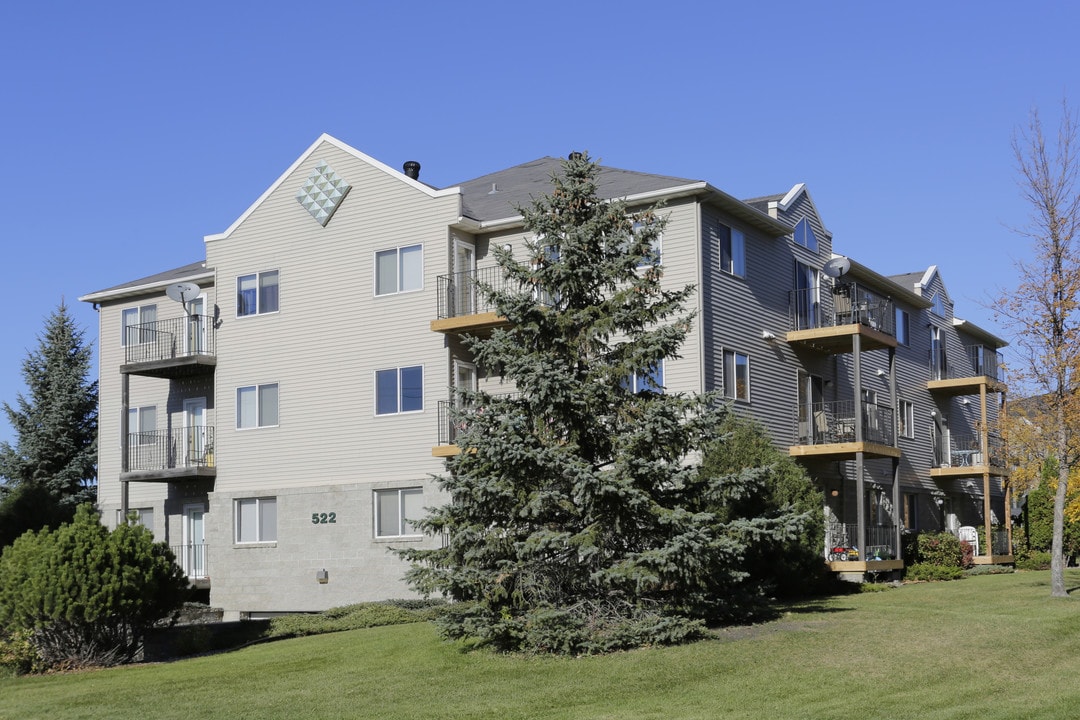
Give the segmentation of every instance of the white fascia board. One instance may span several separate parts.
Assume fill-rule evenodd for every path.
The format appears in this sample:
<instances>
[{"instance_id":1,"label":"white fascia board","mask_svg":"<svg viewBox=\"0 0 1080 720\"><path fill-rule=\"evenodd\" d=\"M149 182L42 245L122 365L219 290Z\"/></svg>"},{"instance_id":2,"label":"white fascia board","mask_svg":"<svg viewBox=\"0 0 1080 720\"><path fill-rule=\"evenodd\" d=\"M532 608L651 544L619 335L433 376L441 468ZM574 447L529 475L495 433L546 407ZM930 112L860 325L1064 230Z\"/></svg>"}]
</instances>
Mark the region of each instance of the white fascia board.
<instances>
[{"instance_id":1,"label":"white fascia board","mask_svg":"<svg viewBox=\"0 0 1080 720\"><path fill-rule=\"evenodd\" d=\"M105 301L143 295L155 290L160 290L176 283L187 282L195 282L201 280L215 280L216 274L213 269L208 269L201 272L181 277L176 277L142 285L124 287L92 293L79 297L78 300L82 302L100 303Z\"/></svg>"},{"instance_id":2,"label":"white fascia board","mask_svg":"<svg viewBox=\"0 0 1080 720\"><path fill-rule=\"evenodd\" d=\"M226 238L240 225L302 164L324 143L330 144L394 178L426 194L432 198L437 198L463 194L459 186L438 190L411 178L324 132L318 139L291 164L282 175L263 192L256 201L223 232L204 236L204 241L209 242Z\"/></svg>"},{"instance_id":3,"label":"white fascia board","mask_svg":"<svg viewBox=\"0 0 1080 720\"><path fill-rule=\"evenodd\" d=\"M934 276L937 272L937 265L931 265L926 271L921 280L917 283L921 290L922 289L928 287Z\"/></svg>"},{"instance_id":4,"label":"white fascia board","mask_svg":"<svg viewBox=\"0 0 1080 720\"><path fill-rule=\"evenodd\" d=\"M791 206L801 195L805 194L814 210L815 215L821 220L821 216L805 183L796 183L780 201L770 201L769 206L770 210L776 209L785 213ZM826 234L831 238L833 235L823 223L823 228Z\"/></svg>"},{"instance_id":5,"label":"white fascia board","mask_svg":"<svg viewBox=\"0 0 1080 720\"><path fill-rule=\"evenodd\" d=\"M968 334L977 336L994 345L999 349L1006 347L1010 344L1003 339L973 323L954 316L953 325L956 329L964 332Z\"/></svg>"}]
</instances>

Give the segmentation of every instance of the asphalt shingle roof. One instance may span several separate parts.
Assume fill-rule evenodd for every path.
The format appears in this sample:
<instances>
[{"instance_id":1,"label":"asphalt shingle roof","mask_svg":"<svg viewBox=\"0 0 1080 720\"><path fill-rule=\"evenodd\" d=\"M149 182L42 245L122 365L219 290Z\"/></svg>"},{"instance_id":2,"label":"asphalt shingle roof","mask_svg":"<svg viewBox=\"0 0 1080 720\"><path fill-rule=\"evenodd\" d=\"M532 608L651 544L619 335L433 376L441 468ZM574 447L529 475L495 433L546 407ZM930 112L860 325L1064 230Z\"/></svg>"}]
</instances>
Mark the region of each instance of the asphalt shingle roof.
<instances>
[{"instance_id":1,"label":"asphalt shingle roof","mask_svg":"<svg viewBox=\"0 0 1080 720\"><path fill-rule=\"evenodd\" d=\"M517 208L528 205L532 200L549 192L553 174L562 174L562 159L548 156L456 184L462 188L464 215L480 221L488 221L519 216ZM695 180L631 171L602 166L597 181L597 191L600 198L609 199L667 189L700 182Z\"/></svg>"}]
</instances>

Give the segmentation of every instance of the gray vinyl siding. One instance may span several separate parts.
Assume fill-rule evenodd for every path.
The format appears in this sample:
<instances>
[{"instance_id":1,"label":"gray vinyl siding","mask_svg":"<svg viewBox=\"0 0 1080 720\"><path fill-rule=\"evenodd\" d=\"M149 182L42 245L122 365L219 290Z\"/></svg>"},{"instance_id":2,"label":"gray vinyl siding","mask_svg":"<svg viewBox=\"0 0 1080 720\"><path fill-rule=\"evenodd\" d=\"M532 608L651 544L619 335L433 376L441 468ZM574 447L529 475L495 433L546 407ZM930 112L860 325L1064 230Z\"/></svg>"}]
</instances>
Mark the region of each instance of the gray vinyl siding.
<instances>
[{"instance_id":1,"label":"gray vinyl siding","mask_svg":"<svg viewBox=\"0 0 1080 720\"><path fill-rule=\"evenodd\" d=\"M783 340L789 328L789 297L794 285L796 259L819 269L831 254L831 244L819 221L813 218L819 241L818 253L813 253L794 243L791 237L766 238L711 206L701 206L701 265L703 269L700 326L706 339L702 363L705 390L723 392L723 351L727 349L747 354L750 362L750 404L739 401L731 403L736 411L754 418L765 426L778 446L785 448L793 443L798 392L797 379L800 367L811 374L831 379L836 373L833 359L810 354L799 358ZM746 277L737 277L720 269L720 224L742 231L745 238ZM776 339L764 340L763 330L772 333ZM789 215L783 221L798 222Z\"/></svg>"}]
</instances>

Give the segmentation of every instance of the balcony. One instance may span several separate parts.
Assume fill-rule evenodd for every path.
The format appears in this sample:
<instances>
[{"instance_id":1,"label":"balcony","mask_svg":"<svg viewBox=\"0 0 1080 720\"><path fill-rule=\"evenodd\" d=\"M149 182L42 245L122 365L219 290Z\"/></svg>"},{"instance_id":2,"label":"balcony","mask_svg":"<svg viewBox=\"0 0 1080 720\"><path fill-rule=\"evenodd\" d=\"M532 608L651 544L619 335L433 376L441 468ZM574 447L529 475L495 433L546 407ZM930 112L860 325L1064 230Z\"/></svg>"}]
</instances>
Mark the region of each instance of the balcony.
<instances>
[{"instance_id":1,"label":"balcony","mask_svg":"<svg viewBox=\"0 0 1080 720\"><path fill-rule=\"evenodd\" d=\"M826 527L825 550L825 558L830 569L835 572L874 572L903 569L903 564L896 543L896 527L891 525L867 525L866 530L867 537L861 543L858 534L858 523L829 522Z\"/></svg>"},{"instance_id":2,"label":"balcony","mask_svg":"<svg viewBox=\"0 0 1080 720\"><path fill-rule=\"evenodd\" d=\"M1006 390L1003 369L1003 357L1001 353L980 345L965 346L963 360L952 365L948 360L944 348L932 354L929 363L929 380L927 384L928 390L946 396L978 394L984 386L988 392L1002 392Z\"/></svg>"},{"instance_id":3,"label":"balcony","mask_svg":"<svg viewBox=\"0 0 1080 720\"><path fill-rule=\"evenodd\" d=\"M210 578L208 570L208 545L204 543L188 543L186 544L169 546L175 557L177 566L184 572L192 586L198 588L207 588L210 584Z\"/></svg>"},{"instance_id":4,"label":"balcony","mask_svg":"<svg viewBox=\"0 0 1080 720\"><path fill-rule=\"evenodd\" d=\"M128 326L125 330L125 363L120 369L122 373L164 378L176 378L209 373L213 372L216 365L216 329L213 317L204 315L192 315Z\"/></svg>"},{"instance_id":5,"label":"balcony","mask_svg":"<svg viewBox=\"0 0 1080 720\"><path fill-rule=\"evenodd\" d=\"M432 331L448 333L485 331L506 324L506 320L497 313L494 305L486 300L484 289L506 289L507 281L501 268L495 266L441 276L437 278L438 303L436 320L431 321Z\"/></svg>"},{"instance_id":6,"label":"balcony","mask_svg":"<svg viewBox=\"0 0 1080 720\"><path fill-rule=\"evenodd\" d=\"M461 425L452 418L452 402L447 400L442 400L437 403L438 433L437 444L432 448L432 457L448 457L460 454L460 448L456 443L457 435Z\"/></svg>"},{"instance_id":7,"label":"balcony","mask_svg":"<svg viewBox=\"0 0 1080 720\"><path fill-rule=\"evenodd\" d=\"M216 478L214 455L214 426L197 426L174 428L166 430L129 433L127 445L127 463L120 476L121 481L139 481L162 482Z\"/></svg>"},{"instance_id":8,"label":"balcony","mask_svg":"<svg viewBox=\"0 0 1080 720\"><path fill-rule=\"evenodd\" d=\"M947 444L940 436L935 439L933 465L930 472L931 477L942 478L968 477L986 474L997 476L1008 476L1005 456L1005 446L1001 437L993 433L987 433L987 451L984 455L981 436L976 434L959 434L949 433Z\"/></svg>"},{"instance_id":9,"label":"balcony","mask_svg":"<svg viewBox=\"0 0 1080 720\"><path fill-rule=\"evenodd\" d=\"M895 422L893 408L884 405L852 401L822 402L796 408L795 442L788 451L791 456L831 459L842 459L854 457L855 453L861 452L873 457L900 457L901 451L895 445L894 426Z\"/></svg>"},{"instance_id":10,"label":"balcony","mask_svg":"<svg viewBox=\"0 0 1080 720\"><path fill-rule=\"evenodd\" d=\"M790 329L785 340L789 343L802 345L829 354L853 353L857 336L861 350L871 350L896 346L895 329L895 308L891 299L879 295L854 282L836 284L828 289L832 301L822 302L822 288L815 287L791 291L789 295L789 313Z\"/></svg>"}]
</instances>

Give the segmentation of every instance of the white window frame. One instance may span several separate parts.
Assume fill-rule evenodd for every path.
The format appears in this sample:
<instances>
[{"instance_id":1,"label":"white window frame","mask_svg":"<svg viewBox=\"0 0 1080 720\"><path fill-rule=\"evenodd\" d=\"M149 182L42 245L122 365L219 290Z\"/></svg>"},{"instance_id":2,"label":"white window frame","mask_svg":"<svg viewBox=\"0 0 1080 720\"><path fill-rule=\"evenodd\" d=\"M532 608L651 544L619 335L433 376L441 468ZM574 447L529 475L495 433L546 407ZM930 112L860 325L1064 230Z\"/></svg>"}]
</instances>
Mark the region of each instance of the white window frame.
<instances>
[{"instance_id":1,"label":"white window frame","mask_svg":"<svg viewBox=\"0 0 1080 720\"><path fill-rule=\"evenodd\" d=\"M914 438L914 402L903 399L898 399L898 407L899 435L904 438Z\"/></svg>"},{"instance_id":2,"label":"white window frame","mask_svg":"<svg viewBox=\"0 0 1080 720\"><path fill-rule=\"evenodd\" d=\"M280 270L274 269L236 276L236 290L237 294L236 315L238 319L279 313L280 309ZM255 278L255 311L240 314L240 282L248 278ZM276 276L277 296L277 304L273 310L266 310L262 307L263 303L262 298L263 277L271 275Z\"/></svg>"},{"instance_id":3,"label":"white window frame","mask_svg":"<svg viewBox=\"0 0 1080 720\"><path fill-rule=\"evenodd\" d=\"M234 543L240 545L273 544L277 542L277 534L278 522L276 496L267 496L263 497L235 498L233 504ZM241 540L241 504L253 503L255 508L255 540ZM263 526L263 509L269 505L273 506L274 519L273 537L266 537L269 533Z\"/></svg>"},{"instance_id":4,"label":"white window frame","mask_svg":"<svg viewBox=\"0 0 1080 720\"><path fill-rule=\"evenodd\" d=\"M723 396L728 399L749 403L751 398L751 390L750 385L751 369L750 356L746 353L729 348L722 348L722 360L723 364L722 371ZM744 391L741 395L738 391L738 358L745 358L745 376ZM729 366L732 371L729 373Z\"/></svg>"},{"instance_id":5,"label":"white window frame","mask_svg":"<svg viewBox=\"0 0 1080 720\"><path fill-rule=\"evenodd\" d=\"M138 337L134 342L128 342L129 329L150 322L157 322L157 304L147 304L121 309L121 346L145 344L152 341L152 334L141 331L137 333ZM134 313L135 322L128 322L128 318ZM150 314L149 319L143 317ZM134 333L133 329L129 331Z\"/></svg>"},{"instance_id":6,"label":"white window frame","mask_svg":"<svg viewBox=\"0 0 1080 720\"><path fill-rule=\"evenodd\" d=\"M129 407L128 411L128 434L129 438L134 434L137 438L135 445L152 445L154 441L153 433L157 430L156 406ZM143 427L145 418L144 416L152 413L153 420L153 427L147 428ZM149 439L143 436L149 434Z\"/></svg>"},{"instance_id":7,"label":"white window frame","mask_svg":"<svg viewBox=\"0 0 1080 720\"><path fill-rule=\"evenodd\" d=\"M373 534L377 539L412 537L423 537L423 533L415 528L405 514L406 509L404 500L404 496L419 496L423 500L423 488L419 486L410 486L408 487L375 489L373 496ZM394 532L385 531L380 520L381 497L397 496L397 505Z\"/></svg>"},{"instance_id":8,"label":"white window frame","mask_svg":"<svg viewBox=\"0 0 1080 720\"><path fill-rule=\"evenodd\" d=\"M235 393L236 407L236 430L254 430L280 426L280 385L276 383L261 383L252 385L238 386ZM275 401L276 407L274 412L276 423L261 424L263 395L262 389L272 387L276 388ZM254 424L246 425L242 424L241 410L242 412L241 391L254 389L255 397Z\"/></svg>"},{"instance_id":9,"label":"white window frame","mask_svg":"<svg viewBox=\"0 0 1080 720\"><path fill-rule=\"evenodd\" d=\"M425 369L423 364L401 366L394 368L385 368L376 370L373 375L373 396L374 404L373 411L376 416L383 416L418 413L424 412L425 402ZM420 407L407 410L403 410L403 394L402 373L409 370L419 370L420 378ZM379 383L380 373L396 373L395 388L395 410L391 411L380 412L380 387Z\"/></svg>"},{"instance_id":10,"label":"white window frame","mask_svg":"<svg viewBox=\"0 0 1080 720\"><path fill-rule=\"evenodd\" d=\"M644 391L649 391L661 394L665 392L665 364L663 359L650 366L649 370L643 373L632 373L626 384L629 390L634 393L638 393Z\"/></svg>"},{"instance_id":11,"label":"white window frame","mask_svg":"<svg viewBox=\"0 0 1080 720\"><path fill-rule=\"evenodd\" d=\"M154 530L154 513L152 507L142 507L140 508L129 508L128 513L136 513L138 516L135 522L143 526L153 534ZM126 520L121 509L117 509L116 513L117 523L117 527L126 524Z\"/></svg>"},{"instance_id":12,"label":"white window frame","mask_svg":"<svg viewBox=\"0 0 1080 720\"><path fill-rule=\"evenodd\" d=\"M373 260L373 292L375 296L383 296L423 291L424 284L424 252L422 243L414 244L379 250L374 253ZM419 284L415 287L403 288L406 278L402 256L405 252L417 252L419 256ZM394 289L379 289L379 263L380 257L394 257Z\"/></svg>"},{"instance_id":13,"label":"white window frame","mask_svg":"<svg viewBox=\"0 0 1080 720\"><path fill-rule=\"evenodd\" d=\"M744 278L746 274L746 249L745 236L743 232L727 225L721 225L727 232L722 234L720 239L719 268L724 273L737 277Z\"/></svg>"},{"instance_id":14,"label":"white window frame","mask_svg":"<svg viewBox=\"0 0 1080 720\"><path fill-rule=\"evenodd\" d=\"M646 257L641 260L637 266L640 269L660 266L663 262L663 231L657 232L654 239L651 243ZM631 229L635 236L646 225L639 221L633 221Z\"/></svg>"},{"instance_id":15,"label":"white window frame","mask_svg":"<svg viewBox=\"0 0 1080 720\"><path fill-rule=\"evenodd\" d=\"M910 342L910 317L907 311L897 307L895 310L895 325L894 332L898 343L905 346L909 346Z\"/></svg>"},{"instance_id":16,"label":"white window frame","mask_svg":"<svg viewBox=\"0 0 1080 720\"><path fill-rule=\"evenodd\" d=\"M944 300L941 293L935 293L931 299L931 305L930 309L931 313L939 317L945 317L945 309Z\"/></svg>"},{"instance_id":17,"label":"white window frame","mask_svg":"<svg viewBox=\"0 0 1080 720\"><path fill-rule=\"evenodd\" d=\"M808 219L804 217L799 220L795 227L793 234L794 242L798 245L814 252L818 252L818 242L813 228Z\"/></svg>"}]
</instances>

